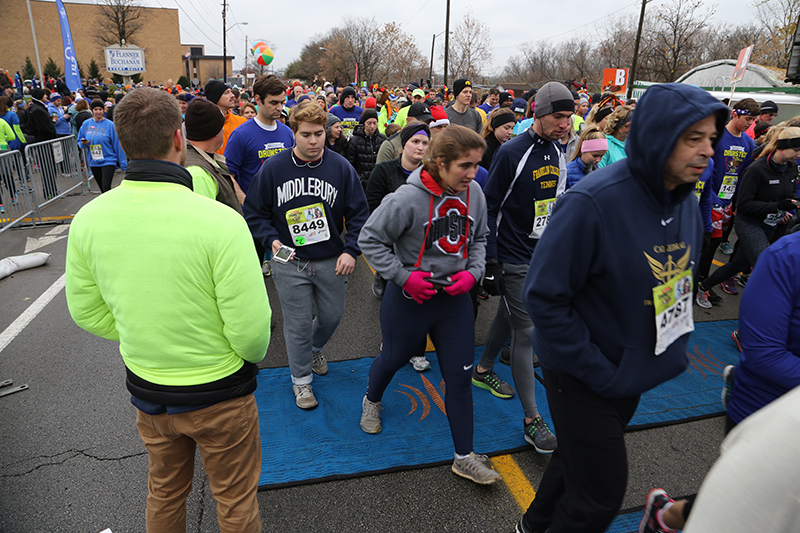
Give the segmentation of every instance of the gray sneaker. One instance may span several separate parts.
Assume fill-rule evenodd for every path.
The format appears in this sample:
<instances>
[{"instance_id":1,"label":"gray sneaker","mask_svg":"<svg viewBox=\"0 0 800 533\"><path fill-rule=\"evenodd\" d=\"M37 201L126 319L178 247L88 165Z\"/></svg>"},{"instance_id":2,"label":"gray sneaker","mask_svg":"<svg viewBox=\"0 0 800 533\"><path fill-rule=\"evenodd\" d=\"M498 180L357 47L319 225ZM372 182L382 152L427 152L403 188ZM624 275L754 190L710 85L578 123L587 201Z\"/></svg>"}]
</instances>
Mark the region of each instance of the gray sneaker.
<instances>
[{"instance_id":1,"label":"gray sneaker","mask_svg":"<svg viewBox=\"0 0 800 533\"><path fill-rule=\"evenodd\" d=\"M363 431L370 434L376 434L380 432L382 428L381 423L381 413L382 407L381 402L370 402L365 395L362 402L362 414L360 424Z\"/></svg>"},{"instance_id":2,"label":"gray sneaker","mask_svg":"<svg viewBox=\"0 0 800 533\"><path fill-rule=\"evenodd\" d=\"M536 451L541 454L550 454L557 449L557 440L540 415L524 426L524 438L529 444L533 445Z\"/></svg>"},{"instance_id":3,"label":"gray sneaker","mask_svg":"<svg viewBox=\"0 0 800 533\"><path fill-rule=\"evenodd\" d=\"M328 372L328 365L326 360L323 355L319 352L313 352L312 371L316 374L322 376L326 375Z\"/></svg>"},{"instance_id":4,"label":"gray sneaker","mask_svg":"<svg viewBox=\"0 0 800 533\"><path fill-rule=\"evenodd\" d=\"M293 385L293 389L297 406L302 409L314 409L318 404L313 392L311 384L306 384L304 385Z\"/></svg>"},{"instance_id":5,"label":"gray sneaker","mask_svg":"<svg viewBox=\"0 0 800 533\"><path fill-rule=\"evenodd\" d=\"M475 452L470 452L469 456L463 459L455 458L451 470L457 475L470 480L478 484L486 485L493 484L503 479L501 475L491 468L489 462L489 458L485 455L476 454Z\"/></svg>"},{"instance_id":6,"label":"gray sneaker","mask_svg":"<svg viewBox=\"0 0 800 533\"><path fill-rule=\"evenodd\" d=\"M483 374L478 373L477 366L473 369L472 384L477 387L488 390L494 395L499 398L508 399L515 395L515 390L511 385L499 378L493 370L489 370Z\"/></svg>"}]
</instances>

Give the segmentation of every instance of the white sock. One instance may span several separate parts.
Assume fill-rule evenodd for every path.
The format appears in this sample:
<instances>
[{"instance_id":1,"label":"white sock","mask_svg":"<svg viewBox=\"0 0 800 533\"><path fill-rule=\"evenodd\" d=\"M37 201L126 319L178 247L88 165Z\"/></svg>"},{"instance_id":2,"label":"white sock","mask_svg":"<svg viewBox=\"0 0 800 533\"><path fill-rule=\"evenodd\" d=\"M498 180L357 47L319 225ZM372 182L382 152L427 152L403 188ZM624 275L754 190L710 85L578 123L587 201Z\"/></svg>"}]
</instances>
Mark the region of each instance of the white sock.
<instances>
[{"instance_id":1,"label":"white sock","mask_svg":"<svg viewBox=\"0 0 800 533\"><path fill-rule=\"evenodd\" d=\"M460 460L462 460L470 456L468 455L461 455L457 453L455 453L456 458Z\"/></svg>"}]
</instances>

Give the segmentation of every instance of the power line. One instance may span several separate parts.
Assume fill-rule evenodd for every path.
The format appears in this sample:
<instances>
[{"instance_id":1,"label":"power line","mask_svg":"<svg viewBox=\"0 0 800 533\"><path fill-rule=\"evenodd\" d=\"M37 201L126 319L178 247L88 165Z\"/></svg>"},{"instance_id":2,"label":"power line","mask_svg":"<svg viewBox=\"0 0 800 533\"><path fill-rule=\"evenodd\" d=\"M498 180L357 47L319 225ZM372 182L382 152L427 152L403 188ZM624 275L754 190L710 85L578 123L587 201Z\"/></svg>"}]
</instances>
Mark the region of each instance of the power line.
<instances>
[{"instance_id":1,"label":"power line","mask_svg":"<svg viewBox=\"0 0 800 533\"><path fill-rule=\"evenodd\" d=\"M602 17L591 21L587 23L561 33L532 41L528 41L514 45L498 47L494 47L493 50L496 50L510 48L517 48L526 44L533 44L539 42L546 41L550 39L571 33L575 31L591 25L596 25L597 22L635 5L640 5L638 0ZM655 0L648 0L649 4Z\"/></svg>"}]
</instances>

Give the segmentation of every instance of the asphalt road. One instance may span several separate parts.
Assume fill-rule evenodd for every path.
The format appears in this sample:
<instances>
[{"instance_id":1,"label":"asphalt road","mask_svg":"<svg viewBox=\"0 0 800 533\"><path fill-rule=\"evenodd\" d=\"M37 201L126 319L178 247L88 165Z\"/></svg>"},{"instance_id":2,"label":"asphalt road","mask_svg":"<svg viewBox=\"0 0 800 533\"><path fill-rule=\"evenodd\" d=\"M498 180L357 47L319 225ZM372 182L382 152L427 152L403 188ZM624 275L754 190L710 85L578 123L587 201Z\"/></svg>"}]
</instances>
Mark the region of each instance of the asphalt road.
<instances>
[{"instance_id":1,"label":"asphalt road","mask_svg":"<svg viewBox=\"0 0 800 533\"><path fill-rule=\"evenodd\" d=\"M63 290L59 290L50 303L0 351L0 380L13 379L14 385L27 384L30 389L0 398L0 532L73 532L96 533L109 528L115 533L144 531L147 455L134 426L135 413L124 386L124 369L115 343L99 339L79 329L69 317ZM445 466L260 492L258 497L265 532L510 532L542 476L548 458L530 450L496 460L512 466L505 483L483 488L455 476ZM715 418L626 434L630 465L628 491L622 508L641 506L646 492L653 486L663 486L672 496L694 493L717 456L723 433L723 418ZM381 339L378 324L379 303L371 294L371 273L362 258L349 282L345 318L324 352L330 362L377 355ZM9 336L9 326L64 274L66 238L60 238L40 249L52 255L47 265L0 279L0 333L0 340ZM69 217L94 196L73 195L53 204L42 215L67 218L51 225L13 230L0 235L0 258L22 254L29 239L65 237ZM198 456L194 488L187 503L187 532L218 532L214 502ZM266 281L273 308L273 339L262 368L288 365L282 332L280 306L271 280ZM723 306L694 312L697 321L736 318L739 297L725 295ZM497 305L495 298L481 304L477 324L477 343L482 345Z\"/></svg>"}]
</instances>

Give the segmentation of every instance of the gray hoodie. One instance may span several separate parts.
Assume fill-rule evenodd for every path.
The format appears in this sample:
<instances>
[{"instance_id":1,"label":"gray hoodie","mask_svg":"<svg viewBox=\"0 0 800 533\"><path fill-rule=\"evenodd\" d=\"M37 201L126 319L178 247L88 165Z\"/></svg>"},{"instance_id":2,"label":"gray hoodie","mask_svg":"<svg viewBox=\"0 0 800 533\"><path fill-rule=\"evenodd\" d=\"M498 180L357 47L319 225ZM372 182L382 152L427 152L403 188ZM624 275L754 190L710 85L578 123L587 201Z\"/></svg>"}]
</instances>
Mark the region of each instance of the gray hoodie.
<instances>
[{"instance_id":1,"label":"gray hoodie","mask_svg":"<svg viewBox=\"0 0 800 533\"><path fill-rule=\"evenodd\" d=\"M456 194L446 192L420 167L409 176L407 183L385 197L379 207L374 211L361 231L358 242L362 252L373 268L385 279L393 281L402 288L412 271L419 270L432 273L431 282L444 286L451 285L448 276L466 269L479 281L484 269L486 237L488 232L486 217L486 201L480 186L473 181L467 190Z\"/></svg>"}]
</instances>

